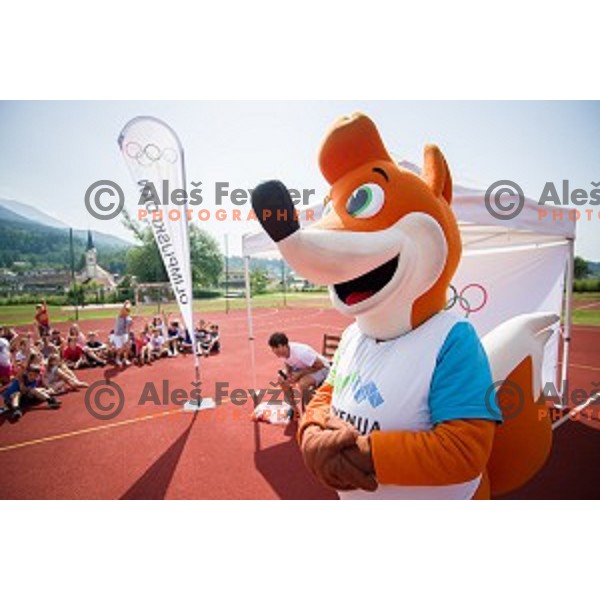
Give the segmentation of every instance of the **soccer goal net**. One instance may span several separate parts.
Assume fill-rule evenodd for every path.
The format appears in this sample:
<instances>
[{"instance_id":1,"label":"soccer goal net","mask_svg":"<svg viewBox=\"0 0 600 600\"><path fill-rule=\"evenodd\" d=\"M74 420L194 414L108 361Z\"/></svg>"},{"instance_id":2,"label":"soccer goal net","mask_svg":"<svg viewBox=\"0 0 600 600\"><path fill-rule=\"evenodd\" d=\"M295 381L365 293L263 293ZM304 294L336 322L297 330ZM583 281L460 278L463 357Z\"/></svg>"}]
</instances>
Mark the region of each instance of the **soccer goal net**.
<instances>
[{"instance_id":1,"label":"soccer goal net","mask_svg":"<svg viewBox=\"0 0 600 600\"><path fill-rule=\"evenodd\" d=\"M162 282L158 283L140 283L135 286L135 296L136 304L142 306L146 305L150 306L152 305L156 307L158 312L165 310L171 309L177 305L175 295L169 282Z\"/></svg>"}]
</instances>

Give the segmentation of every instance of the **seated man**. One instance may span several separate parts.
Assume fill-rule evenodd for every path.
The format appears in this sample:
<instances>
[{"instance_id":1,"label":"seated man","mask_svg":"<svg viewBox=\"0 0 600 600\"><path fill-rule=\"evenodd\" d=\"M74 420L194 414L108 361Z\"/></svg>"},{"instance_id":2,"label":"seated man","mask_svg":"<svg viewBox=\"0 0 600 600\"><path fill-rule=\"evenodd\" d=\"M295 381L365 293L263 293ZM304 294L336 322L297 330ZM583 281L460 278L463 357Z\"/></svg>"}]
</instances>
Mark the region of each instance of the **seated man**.
<instances>
[{"instance_id":1,"label":"seated man","mask_svg":"<svg viewBox=\"0 0 600 600\"><path fill-rule=\"evenodd\" d=\"M296 384L300 390L303 407L307 404L310 399L313 390L321 385L328 376L330 365L327 360L308 345L296 342L289 342L285 333L277 332L270 336L268 343L274 354L279 358L284 359L284 370L280 370L278 382L285 394L289 402L294 403L293 388Z\"/></svg>"}]
</instances>

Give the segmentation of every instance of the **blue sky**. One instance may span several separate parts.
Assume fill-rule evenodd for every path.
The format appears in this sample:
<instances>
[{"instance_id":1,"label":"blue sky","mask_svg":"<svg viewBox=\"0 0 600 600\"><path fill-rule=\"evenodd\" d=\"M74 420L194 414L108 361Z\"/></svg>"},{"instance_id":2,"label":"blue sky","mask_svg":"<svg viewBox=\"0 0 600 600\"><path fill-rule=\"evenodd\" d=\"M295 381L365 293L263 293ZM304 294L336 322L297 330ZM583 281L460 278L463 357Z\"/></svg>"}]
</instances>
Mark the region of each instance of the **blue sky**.
<instances>
[{"instance_id":1,"label":"blue sky","mask_svg":"<svg viewBox=\"0 0 600 600\"><path fill-rule=\"evenodd\" d=\"M76 227L87 227L127 236L119 221L98 221L89 216L82 202L86 188L95 180L110 179L119 183L128 194L128 207L135 206L136 194L115 141L123 125L136 115L154 115L166 121L178 132L186 151L188 180L201 180L205 207L214 211L214 182L230 181L230 187L251 188L262 179L279 178L291 187L316 189L316 197L321 199L328 189L317 167L316 155L324 132L337 117L359 110L374 118L387 146L395 157L420 164L424 144L434 142L442 148L456 182L484 189L495 180L510 179L519 183L528 197L538 198L546 181L571 180L571 186L591 190L591 181L600 181L600 102L402 102L398 101L248 102L39 102L0 102L0 196L26 202ZM600 206L596 206L593 220L578 222L576 252L588 259L600 260ZM211 221L204 225L221 243L228 232L231 252L240 253L240 236L248 230L249 224Z\"/></svg>"}]
</instances>

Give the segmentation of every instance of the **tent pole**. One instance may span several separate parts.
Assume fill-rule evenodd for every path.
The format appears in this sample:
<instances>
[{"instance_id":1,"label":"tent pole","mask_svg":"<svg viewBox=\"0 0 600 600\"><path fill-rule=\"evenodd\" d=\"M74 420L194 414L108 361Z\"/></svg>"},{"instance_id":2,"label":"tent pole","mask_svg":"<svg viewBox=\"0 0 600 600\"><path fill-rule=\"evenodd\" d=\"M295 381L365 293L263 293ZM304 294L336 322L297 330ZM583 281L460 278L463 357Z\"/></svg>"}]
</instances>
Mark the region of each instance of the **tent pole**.
<instances>
[{"instance_id":1,"label":"tent pole","mask_svg":"<svg viewBox=\"0 0 600 600\"><path fill-rule=\"evenodd\" d=\"M250 257L246 255L244 258L244 270L246 297L247 315L248 337L249 343L253 386L253 390L257 390L256 378L255 357L254 332L253 331L252 304L251 297L250 274L249 261L250 263Z\"/></svg>"},{"instance_id":2,"label":"tent pole","mask_svg":"<svg viewBox=\"0 0 600 600\"><path fill-rule=\"evenodd\" d=\"M564 311L563 346L560 388L560 399L562 408L569 407L568 388L568 364L571 339L572 317L572 304L574 273L574 238L568 238L568 249L567 268L565 277L566 283Z\"/></svg>"},{"instance_id":3,"label":"tent pole","mask_svg":"<svg viewBox=\"0 0 600 600\"><path fill-rule=\"evenodd\" d=\"M283 259L281 259L281 268L282 284L283 302L283 306L287 308L286 286L286 280L285 263Z\"/></svg>"}]
</instances>

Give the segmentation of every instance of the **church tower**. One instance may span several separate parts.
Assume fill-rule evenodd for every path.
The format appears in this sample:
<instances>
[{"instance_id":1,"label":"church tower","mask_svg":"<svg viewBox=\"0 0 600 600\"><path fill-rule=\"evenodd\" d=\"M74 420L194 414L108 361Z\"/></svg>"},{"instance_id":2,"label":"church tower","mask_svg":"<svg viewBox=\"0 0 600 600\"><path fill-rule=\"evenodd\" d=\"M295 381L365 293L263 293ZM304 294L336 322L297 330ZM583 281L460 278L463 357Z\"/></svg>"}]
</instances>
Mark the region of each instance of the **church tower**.
<instances>
[{"instance_id":1,"label":"church tower","mask_svg":"<svg viewBox=\"0 0 600 600\"><path fill-rule=\"evenodd\" d=\"M91 231L92 230L88 230L88 235L87 248L85 253L86 261L86 277L88 280L96 278L97 274L97 252L93 242Z\"/></svg>"}]
</instances>

